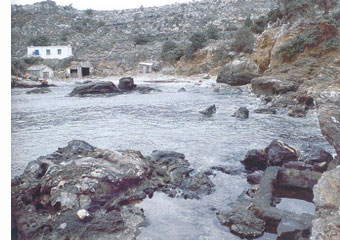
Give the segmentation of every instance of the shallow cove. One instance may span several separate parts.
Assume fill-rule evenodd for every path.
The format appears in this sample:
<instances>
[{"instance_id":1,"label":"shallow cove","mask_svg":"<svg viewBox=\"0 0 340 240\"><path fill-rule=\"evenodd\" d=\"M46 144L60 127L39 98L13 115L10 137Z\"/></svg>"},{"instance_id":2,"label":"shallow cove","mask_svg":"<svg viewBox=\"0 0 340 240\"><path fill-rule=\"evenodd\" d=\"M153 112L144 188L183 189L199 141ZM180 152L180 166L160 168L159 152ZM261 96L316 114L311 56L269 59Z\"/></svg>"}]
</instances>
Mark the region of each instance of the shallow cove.
<instances>
[{"instance_id":1,"label":"shallow cove","mask_svg":"<svg viewBox=\"0 0 340 240\"><path fill-rule=\"evenodd\" d=\"M254 114L254 110L259 107L260 101L248 92L235 90L221 90L215 93L212 88L197 87L190 83L148 83L149 86L158 88L163 91L146 94L134 93L108 97L69 98L64 96L72 91L75 85L63 85L52 89L51 93L25 95L26 89L12 89L12 177L21 173L28 163L40 156L48 154L66 145L68 141L75 139L85 140L94 146L113 150L120 149L132 149L139 150L145 155L149 155L154 149L183 152L196 171L204 171L215 165L242 166L239 162L249 149L265 148L275 137L303 151L310 144L319 145L332 153L331 148L321 135L315 112L301 119L289 117L283 110L274 115ZM232 176L217 172L215 177L210 177L216 186L216 192L199 200L170 199L161 193L156 193L152 199L148 199L140 204L150 222L150 226L142 229L138 239L240 239L229 233L228 228L219 225L216 219L214 209L226 209L228 203L233 202L241 192L249 187L244 175ZM246 106L250 112L250 118L243 122L230 116L241 106ZM217 112L211 117L205 117L197 112L212 104L216 104ZM182 87L186 87L187 92L177 92ZM261 239L273 239L273 236L267 235ZM147 84L141 81L136 84Z\"/></svg>"}]
</instances>

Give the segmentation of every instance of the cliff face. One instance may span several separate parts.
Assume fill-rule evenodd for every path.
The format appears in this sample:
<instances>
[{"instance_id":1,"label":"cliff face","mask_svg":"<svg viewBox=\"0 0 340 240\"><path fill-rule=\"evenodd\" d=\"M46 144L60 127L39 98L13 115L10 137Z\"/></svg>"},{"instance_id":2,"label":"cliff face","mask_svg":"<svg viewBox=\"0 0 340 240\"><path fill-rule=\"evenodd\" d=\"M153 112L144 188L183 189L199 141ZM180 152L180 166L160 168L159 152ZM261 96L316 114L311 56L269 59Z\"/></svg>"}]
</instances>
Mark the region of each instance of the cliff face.
<instances>
[{"instance_id":1,"label":"cliff face","mask_svg":"<svg viewBox=\"0 0 340 240\"><path fill-rule=\"evenodd\" d=\"M209 42L210 52L228 44L233 29L243 24L245 18L250 15L254 17L266 13L275 6L275 0L203 0L188 3L168 5L160 7L143 8L112 11L80 11L69 6L58 6L52 1L46 1L26 6L12 5L12 45L12 57L23 57L26 52L26 46L30 45L30 39L40 36L48 36L50 45L63 44L70 44L77 59L94 61L98 66L98 73L106 75L134 70L139 61L152 60L156 62L160 60L160 56L162 45L165 40L173 40L181 44L185 44L192 33L206 30L208 26L213 25L218 28L220 39ZM135 43L139 40L144 41L141 46Z\"/></svg>"}]
</instances>

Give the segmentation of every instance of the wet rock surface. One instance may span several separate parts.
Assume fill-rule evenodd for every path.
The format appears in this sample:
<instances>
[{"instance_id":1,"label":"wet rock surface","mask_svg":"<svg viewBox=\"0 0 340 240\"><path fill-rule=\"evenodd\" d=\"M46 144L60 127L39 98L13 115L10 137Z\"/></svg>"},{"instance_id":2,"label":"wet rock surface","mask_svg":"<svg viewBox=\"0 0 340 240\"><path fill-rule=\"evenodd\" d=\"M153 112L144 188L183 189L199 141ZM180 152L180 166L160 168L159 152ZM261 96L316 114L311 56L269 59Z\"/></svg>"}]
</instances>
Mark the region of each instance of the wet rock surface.
<instances>
[{"instance_id":1,"label":"wet rock surface","mask_svg":"<svg viewBox=\"0 0 340 240\"><path fill-rule=\"evenodd\" d=\"M72 97L76 96L80 97L89 96L94 96L112 94L119 94L123 92L118 88L111 82L108 81L106 82L90 83L79 86L73 89L71 93L68 96Z\"/></svg>"},{"instance_id":2,"label":"wet rock surface","mask_svg":"<svg viewBox=\"0 0 340 240\"><path fill-rule=\"evenodd\" d=\"M27 94L43 94L51 92L51 90L47 88L35 88L37 89L30 90L25 93Z\"/></svg>"},{"instance_id":3,"label":"wet rock surface","mask_svg":"<svg viewBox=\"0 0 340 240\"><path fill-rule=\"evenodd\" d=\"M263 114L276 114L277 112L277 110L273 108L261 108L254 110L254 113Z\"/></svg>"},{"instance_id":4,"label":"wet rock surface","mask_svg":"<svg viewBox=\"0 0 340 240\"><path fill-rule=\"evenodd\" d=\"M296 82L285 80L281 80L273 77L267 76L263 76L265 77L260 77L252 79L251 82L252 91L256 94L271 95L283 94L294 91L293 92L297 90L299 86Z\"/></svg>"},{"instance_id":5,"label":"wet rock surface","mask_svg":"<svg viewBox=\"0 0 340 240\"><path fill-rule=\"evenodd\" d=\"M215 113L216 113L216 107L214 103L213 105L212 105L201 111L198 112L202 114L204 115L209 116L210 116Z\"/></svg>"},{"instance_id":6,"label":"wet rock surface","mask_svg":"<svg viewBox=\"0 0 340 240\"><path fill-rule=\"evenodd\" d=\"M111 151L96 148L83 141L75 140L68 143L66 147L60 148L54 153L40 157L36 160L29 163L23 174L12 179L12 233L19 239L93 239L93 235L100 239L134 239L139 232L138 228L146 224L143 210L133 206L147 197L151 197L155 191L161 191L172 197L194 198L198 199L203 195L210 194L213 190L214 185L205 174L195 173L182 153L154 151L150 157L144 157L140 152L131 150L119 151Z\"/></svg>"},{"instance_id":7,"label":"wet rock surface","mask_svg":"<svg viewBox=\"0 0 340 240\"><path fill-rule=\"evenodd\" d=\"M245 119L249 118L249 110L245 107L241 107L231 116L241 119Z\"/></svg>"},{"instance_id":8,"label":"wet rock surface","mask_svg":"<svg viewBox=\"0 0 340 240\"><path fill-rule=\"evenodd\" d=\"M138 85L134 84L134 79L131 77L124 77L120 79L119 80L118 88L124 91L130 91L136 88L137 86Z\"/></svg>"}]
</instances>

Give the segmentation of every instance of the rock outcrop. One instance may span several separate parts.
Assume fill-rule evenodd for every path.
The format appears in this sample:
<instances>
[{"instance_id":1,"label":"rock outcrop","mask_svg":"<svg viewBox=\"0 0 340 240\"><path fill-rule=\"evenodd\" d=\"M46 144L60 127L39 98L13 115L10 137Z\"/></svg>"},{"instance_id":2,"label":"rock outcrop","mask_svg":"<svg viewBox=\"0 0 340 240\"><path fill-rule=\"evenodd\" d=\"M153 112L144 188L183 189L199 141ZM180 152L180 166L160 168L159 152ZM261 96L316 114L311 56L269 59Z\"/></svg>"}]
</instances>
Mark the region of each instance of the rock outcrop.
<instances>
[{"instance_id":1,"label":"rock outcrop","mask_svg":"<svg viewBox=\"0 0 340 240\"><path fill-rule=\"evenodd\" d=\"M204 115L209 116L210 116L215 113L216 113L216 107L214 103L213 105L212 105L201 111L198 112L202 114Z\"/></svg>"},{"instance_id":2,"label":"rock outcrop","mask_svg":"<svg viewBox=\"0 0 340 240\"><path fill-rule=\"evenodd\" d=\"M299 86L296 82L285 80L281 80L274 77L269 76L266 76L262 77L255 78L251 81L252 91L256 94L271 95L275 95L282 94L297 90Z\"/></svg>"},{"instance_id":3,"label":"rock outcrop","mask_svg":"<svg viewBox=\"0 0 340 240\"><path fill-rule=\"evenodd\" d=\"M245 119L249 118L249 110L245 107L241 107L231 116L241 119Z\"/></svg>"},{"instance_id":4,"label":"rock outcrop","mask_svg":"<svg viewBox=\"0 0 340 240\"><path fill-rule=\"evenodd\" d=\"M112 82L106 82L90 83L79 86L74 88L72 91L68 96L70 97L79 96L77 97L95 96L106 95L119 94L123 92L115 86Z\"/></svg>"},{"instance_id":5,"label":"rock outcrop","mask_svg":"<svg viewBox=\"0 0 340 240\"><path fill-rule=\"evenodd\" d=\"M235 60L230 63L229 63L223 68L220 71L217 78L217 83L224 83L228 84L232 86L236 86L245 85L250 83L252 79L259 76L258 72L258 68L256 64L250 59L246 59Z\"/></svg>"},{"instance_id":6,"label":"rock outcrop","mask_svg":"<svg viewBox=\"0 0 340 240\"><path fill-rule=\"evenodd\" d=\"M193 172L183 154L172 152L154 151L150 157L144 157L140 152L131 150L119 151L112 151L96 148L83 141L75 140L68 143L66 147L60 148L54 153L40 157L36 160L29 163L23 174L12 179L12 234L20 239L93 239L93 235L100 239L134 239L139 232L138 228L146 224L144 214L142 209L135 207L135 203L142 201L147 196L151 197L155 191L162 191L171 197L198 198L203 195L210 194L213 190L213 184L205 174Z\"/></svg>"}]
</instances>

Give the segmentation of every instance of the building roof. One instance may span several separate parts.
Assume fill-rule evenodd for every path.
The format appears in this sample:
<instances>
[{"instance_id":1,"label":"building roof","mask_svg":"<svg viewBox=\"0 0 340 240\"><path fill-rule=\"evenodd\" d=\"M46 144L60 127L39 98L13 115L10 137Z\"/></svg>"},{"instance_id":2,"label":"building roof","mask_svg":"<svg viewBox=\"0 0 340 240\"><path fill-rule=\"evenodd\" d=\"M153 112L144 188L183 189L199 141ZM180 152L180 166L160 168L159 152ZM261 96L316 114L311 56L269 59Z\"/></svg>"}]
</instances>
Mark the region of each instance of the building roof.
<instances>
[{"instance_id":1,"label":"building roof","mask_svg":"<svg viewBox=\"0 0 340 240\"><path fill-rule=\"evenodd\" d=\"M142 62L138 63L141 65L145 65L152 66L154 64L152 63Z\"/></svg>"},{"instance_id":2,"label":"building roof","mask_svg":"<svg viewBox=\"0 0 340 240\"><path fill-rule=\"evenodd\" d=\"M48 66L44 65L34 65L30 67L26 70L34 71L38 71L42 70L46 68L50 68Z\"/></svg>"}]
</instances>

